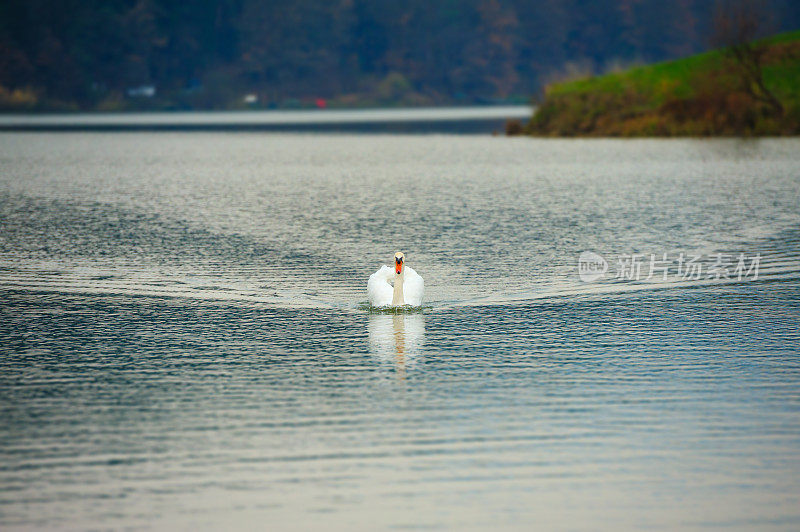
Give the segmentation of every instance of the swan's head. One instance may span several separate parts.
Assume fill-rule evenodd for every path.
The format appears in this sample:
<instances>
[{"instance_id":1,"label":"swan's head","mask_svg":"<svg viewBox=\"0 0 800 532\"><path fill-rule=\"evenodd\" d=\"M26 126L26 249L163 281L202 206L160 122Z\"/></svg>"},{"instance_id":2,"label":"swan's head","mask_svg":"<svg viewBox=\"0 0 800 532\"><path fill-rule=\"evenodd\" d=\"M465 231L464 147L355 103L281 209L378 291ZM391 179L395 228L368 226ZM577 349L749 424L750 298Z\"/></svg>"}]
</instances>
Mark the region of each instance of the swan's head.
<instances>
[{"instance_id":1,"label":"swan's head","mask_svg":"<svg viewBox=\"0 0 800 532\"><path fill-rule=\"evenodd\" d=\"M404 254L401 252L397 252L395 255L395 271L397 275L401 275L403 270L404 258Z\"/></svg>"}]
</instances>

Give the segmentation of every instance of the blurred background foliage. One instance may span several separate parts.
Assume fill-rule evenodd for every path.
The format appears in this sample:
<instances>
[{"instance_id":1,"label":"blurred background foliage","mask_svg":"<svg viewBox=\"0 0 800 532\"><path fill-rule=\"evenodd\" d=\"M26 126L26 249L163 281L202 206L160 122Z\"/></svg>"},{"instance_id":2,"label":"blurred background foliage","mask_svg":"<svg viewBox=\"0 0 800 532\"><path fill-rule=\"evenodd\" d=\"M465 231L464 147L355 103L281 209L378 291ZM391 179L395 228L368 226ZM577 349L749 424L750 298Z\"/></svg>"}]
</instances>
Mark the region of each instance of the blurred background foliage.
<instances>
[{"instance_id":1,"label":"blurred background foliage","mask_svg":"<svg viewBox=\"0 0 800 532\"><path fill-rule=\"evenodd\" d=\"M10 110L224 109L254 107L416 105L526 102L547 83L569 77L608 72L627 66L686 56L712 47L714 1L704 0L409 0L402 2L383 0L1 0L0 5L0 107ZM800 28L800 3L795 0L764 0L764 9L770 16L764 31L772 32Z\"/></svg>"}]
</instances>

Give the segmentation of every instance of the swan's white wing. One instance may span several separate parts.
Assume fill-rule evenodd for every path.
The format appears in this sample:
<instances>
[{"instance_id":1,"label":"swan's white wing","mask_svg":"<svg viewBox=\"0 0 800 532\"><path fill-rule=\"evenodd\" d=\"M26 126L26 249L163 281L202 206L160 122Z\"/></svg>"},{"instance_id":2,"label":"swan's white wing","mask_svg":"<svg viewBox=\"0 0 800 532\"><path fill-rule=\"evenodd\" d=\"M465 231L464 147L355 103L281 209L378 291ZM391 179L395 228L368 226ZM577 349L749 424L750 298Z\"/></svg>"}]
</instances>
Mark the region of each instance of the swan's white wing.
<instances>
[{"instance_id":1,"label":"swan's white wing","mask_svg":"<svg viewBox=\"0 0 800 532\"><path fill-rule=\"evenodd\" d=\"M393 289L388 280L395 274L390 267L383 265L379 270L370 276L367 287L368 293L368 297L370 304L374 307L378 307L391 305L393 296Z\"/></svg>"},{"instance_id":2,"label":"swan's white wing","mask_svg":"<svg viewBox=\"0 0 800 532\"><path fill-rule=\"evenodd\" d=\"M422 304L424 292L424 282L422 277L414 271L411 267L405 266L403 286L403 296L406 304L414 306L421 306Z\"/></svg>"}]
</instances>

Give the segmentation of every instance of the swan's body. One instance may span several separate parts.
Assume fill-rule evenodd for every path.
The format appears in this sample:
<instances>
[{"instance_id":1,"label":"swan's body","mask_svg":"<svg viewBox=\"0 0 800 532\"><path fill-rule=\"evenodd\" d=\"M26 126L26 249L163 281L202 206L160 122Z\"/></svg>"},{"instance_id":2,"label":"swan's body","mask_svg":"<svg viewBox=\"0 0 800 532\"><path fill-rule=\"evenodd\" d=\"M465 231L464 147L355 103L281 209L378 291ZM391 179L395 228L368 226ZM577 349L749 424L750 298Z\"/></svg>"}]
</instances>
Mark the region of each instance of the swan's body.
<instances>
[{"instance_id":1,"label":"swan's body","mask_svg":"<svg viewBox=\"0 0 800 532\"><path fill-rule=\"evenodd\" d=\"M379 270L370 276L367 286L369 301L373 307L396 306L408 305L415 306L421 306L424 288L424 279L408 266L404 267L403 280L399 283L395 272L387 266L383 265ZM389 282L394 279L394 288Z\"/></svg>"},{"instance_id":2,"label":"swan's body","mask_svg":"<svg viewBox=\"0 0 800 532\"><path fill-rule=\"evenodd\" d=\"M401 252L395 256L396 266L395 271L384 265L376 272L370 276L367 288L370 305L374 307L399 306L407 305L414 306L421 306L424 292L424 279L411 268L404 265L404 258Z\"/></svg>"}]
</instances>

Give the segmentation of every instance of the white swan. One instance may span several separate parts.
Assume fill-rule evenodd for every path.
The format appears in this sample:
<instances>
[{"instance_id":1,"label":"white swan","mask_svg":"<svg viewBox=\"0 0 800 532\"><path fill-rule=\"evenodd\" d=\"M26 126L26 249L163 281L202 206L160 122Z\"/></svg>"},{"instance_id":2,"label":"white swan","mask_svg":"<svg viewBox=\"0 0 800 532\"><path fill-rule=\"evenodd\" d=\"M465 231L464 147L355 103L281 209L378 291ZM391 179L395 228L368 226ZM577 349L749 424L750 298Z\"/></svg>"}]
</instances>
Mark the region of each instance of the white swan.
<instances>
[{"instance_id":1,"label":"white swan","mask_svg":"<svg viewBox=\"0 0 800 532\"><path fill-rule=\"evenodd\" d=\"M405 265L403 253L397 252L395 256L395 271L384 265L376 272L370 276L367 287L370 305L374 307L397 306L409 305L414 306L421 306L423 298L424 288L424 279L411 268Z\"/></svg>"}]
</instances>

